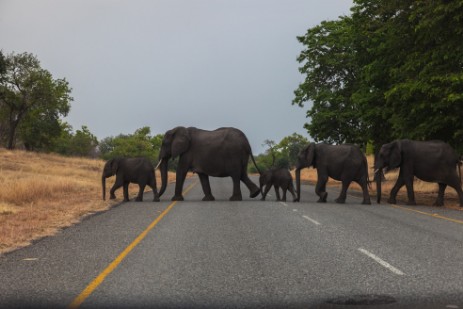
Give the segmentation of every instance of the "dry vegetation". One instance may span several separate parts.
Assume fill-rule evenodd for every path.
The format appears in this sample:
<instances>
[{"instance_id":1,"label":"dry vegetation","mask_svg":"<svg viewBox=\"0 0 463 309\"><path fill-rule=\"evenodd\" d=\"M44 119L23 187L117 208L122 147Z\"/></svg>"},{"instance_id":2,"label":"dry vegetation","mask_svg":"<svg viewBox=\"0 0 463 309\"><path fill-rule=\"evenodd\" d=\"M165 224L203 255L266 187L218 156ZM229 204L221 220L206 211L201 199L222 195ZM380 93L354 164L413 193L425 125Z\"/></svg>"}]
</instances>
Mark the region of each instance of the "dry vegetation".
<instances>
[{"instance_id":1,"label":"dry vegetation","mask_svg":"<svg viewBox=\"0 0 463 309\"><path fill-rule=\"evenodd\" d=\"M8 151L0 148L0 253L4 253L29 244L33 240L56 233L60 229L79 222L85 216L108 209L122 200L122 187L116 192L117 199L113 201L102 201L101 172L105 161L80 158L70 158L57 155L41 154L19 151ZM130 195L134 196L138 191L138 185L130 185ZM114 181L114 177L108 179L106 186L108 192ZM176 176L169 174L169 180ZM158 187L161 182L158 178Z\"/></svg>"},{"instance_id":2,"label":"dry vegetation","mask_svg":"<svg viewBox=\"0 0 463 309\"><path fill-rule=\"evenodd\" d=\"M414 185L415 199L418 204L430 206L434 203L437 197L438 187L437 183L430 183L415 179ZM385 176L386 181L382 183L382 203L386 203L390 192L397 179L399 170L389 171ZM447 187L444 197L444 202L446 207L460 210L457 193L453 188ZM306 169L301 170L301 179L315 185L317 179L317 172L314 168ZM399 192L397 198L397 203L404 204L408 201L405 185ZM369 176L370 180L373 180L374 168L373 170L374 160L373 156L368 156ZM376 185L373 181L369 190L372 201L376 201ZM329 186L340 187L341 183L330 178L327 185ZM352 183L348 191L353 190L361 191L360 186L355 183ZM293 178L295 179L295 173L292 171ZM333 199L336 197L330 197Z\"/></svg>"}]
</instances>

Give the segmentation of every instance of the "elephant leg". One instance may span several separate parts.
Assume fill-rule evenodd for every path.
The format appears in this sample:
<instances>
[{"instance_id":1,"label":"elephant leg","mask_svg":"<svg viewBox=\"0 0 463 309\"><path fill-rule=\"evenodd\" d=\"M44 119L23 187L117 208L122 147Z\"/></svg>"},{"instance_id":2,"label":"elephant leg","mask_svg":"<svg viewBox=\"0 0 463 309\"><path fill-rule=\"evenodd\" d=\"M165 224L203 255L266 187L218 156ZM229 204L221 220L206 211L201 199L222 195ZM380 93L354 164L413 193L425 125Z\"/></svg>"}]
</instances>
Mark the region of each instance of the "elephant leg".
<instances>
[{"instance_id":1,"label":"elephant leg","mask_svg":"<svg viewBox=\"0 0 463 309\"><path fill-rule=\"evenodd\" d=\"M444 204L444 196L445 190L447 186L447 184L443 183L438 183L439 187L438 194L437 198L433 206L443 206Z\"/></svg>"},{"instance_id":2,"label":"elephant leg","mask_svg":"<svg viewBox=\"0 0 463 309\"><path fill-rule=\"evenodd\" d=\"M268 193L272 186L272 184L271 183L267 183L265 187L264 192L262 192L262 196L261 200L264 201L266 197L267 193Z\"/></svg>"},{"instance_id":3,"label":"elephant leg","mask_svg":"<svg viewBox=\"0 0 463 309\"><path fill-rule=\"evenodd\" d=\"M139 186L139 192L137 198L135 200L136 202L140 202L143 201L143 196L144 190L146 186L146 184L142 183L140 183Z\"/></svg>"},{"instance_id":4,"label":"elephant leg","mask_svg":"<svg viewBox=\"0 0 463 309\"><path fill-rule=\"evenodd\" d=\"M283 194L282 199L283 202L287 202L286 201L287 187L282 187Z\"/></svg>"},{"instance_id":5,"label":"elephant leg","mask_svg":"<svg viewBox=\"0 0 463 309\"><path fill-rule=\"evenodd\" d=\"M203 173L199 173L198 176L199 176L202 188L205 195L202 200L205 201L214 201L215 199L211 192L210 184L209 180L209 176Z\"/></svg>"},{"instance_id":6,"label":"elephant leg","mask_svg":"<svg viewBox=\"0 0 463 309\"><path fill-rule=\"evenodd\" d=\"M152 180L151 179L148 185L152 188L154 197L153 200L155 202L159 202L160 200L158 192L156 186L156 181L154 177Z\"/></svg>"},{"instance_id":7,"label":"elephant leg","mask_svg":"<svg viewBox=\"0 0 463 309\"><path fill-rule=\"evenodd\" d=\"M117 177L116 176L116 180L113 186L110 190L110 199L116 199L115 192L118 189L124 184L121 178Z\"/></svg>"},{"instance_id":8,"label":"elephant leg","mask_svg":"<svg viewBox=\"0 0 463 309\"><path fill-rule=\"evenodd\" d=\"M129 201L129 196L128 192L129 182L124 182L123 187L123 189L124 201L127 202Z\"/></svg>"},{"instance_id":9,"label":"elephant leg","mask_svg":"<svg viewBox=\"0 0 463 309\"><path fill-rule=\"evenodd\" d=\"M369 194L367 180L364 178L361 179L361 180L357 182L360 186L362 189L363 195L363 199L362 204L367 205L371 205L370 195Z\"/></svg>"},{"instance_id":10,"label":"elephant leg","mask_svg":"<svg viewBox=\"0 0 463 309\"><path fill-rule=\"evenodd\" d=\"M242 201L242 196L240 186L240 180L238 177L234 176L232 176L233 184L233 195L228 199L231 201Z\"/></svg>"},{"instance_id":11,"label":"elephant leg","mask_svg":"<svg viewBox=\"0 0 463 309\"><path fill-rule=\"evenodd\" d=\"M261 194L259 187L256 185L251 181L246 173L246 171L245 171L242 173L241 180L246 185L250 192L250 197L252 198L256 197L260 192ZM241 192L240 193L241 195Z\"/></svg>"},{"instance_id":12,"label":"elephant leg","mask_svg":"<svg viewBox=\"0 0 463 309\"><path fill-rule=\"evenodd\" d=\"M397 194L401 187L405 185L405 182L403 178L402 171L399 174L399 176L394 186L391 190L389 200L388 198L388 203L392 204L396 204L396 198Z\"/></svg>"},{"instance_id":13,"label":"elephant leg","mask_svg":"<svg viewBox=\"0 0 463 309\"><path fill-rule=\"evenodd\" d=\"M350 180L343 180L342 183L342 188L340 194L336 200L335 201L335 202L340 204L344 204L346 199L347 194L347 190L351 182Z\"/></svg>"},{"instance_id":14,"label":"elephant leg","mask_svg":"<svg viewBox=\"0 0 463 309\"><path fill-rule=\"evenodd\" d=\"M411 177L406 177L405 180L405 185L407 190L408 200L407 205L416 205L415 197L414 193L413 182L414 178L413 176Z\"/></svg>"},{"instance_id":15,"label":"elephant leg","mask_svg":"<svg viewBox=\"0 0 463 309\"><path fill-rule=\"evenodd\" d=\"M279 191L279 186L276 184L274 184L274 187L277 201L281 201L281 199Z\"/></svg>"},{"instance_id":16,"label":"elephant leg","mask_svg":"<svg viewBox=\"0 0 463 309\"><path fill-rule=\"evenodd\" d=\"M297 196L296 196L293 184L291 183L288 188L289 192L292 194L293 198L293 202L295 202L297 200Z\"/></svg>"},{"instance_id":17,"label":"elephant leg","mask_svg":"<svg viewBox=\"0 0 463 309\"><path fill-rule=\"evenodd\" d=\"M460 205L460 207L463 207L463 193L459 177L457 176L454 177L453 176L447 184L454 189L457 193L459 197Z\"/></svg>"},{"instance_id":18,"label":"elephant leg","mask_svg":"<svg viewBox=\"0 0 463 309\"><path fill-rule=\"evenodd\" d=\"M321 203L326 203L327 199L326 184L328 180L328 177L326 176L321 176L319 175L316 186L315 190L316 194L320 197L318 201L316 202Z\"/></svg>"},{"instance_id":19,"label":"elephant leg","mask_svg":"<svg viewBox=\"0 0 463 309\"><path fill-rule=\"evenodd\" d=\"M183 163L179 161L179 165L176 172L176 178L175 193L171 200L174 201L182 201L184 200L182 190L183 192L183 187L186 176L188 171L188 167Z\"/></svg>"}]
</instances>

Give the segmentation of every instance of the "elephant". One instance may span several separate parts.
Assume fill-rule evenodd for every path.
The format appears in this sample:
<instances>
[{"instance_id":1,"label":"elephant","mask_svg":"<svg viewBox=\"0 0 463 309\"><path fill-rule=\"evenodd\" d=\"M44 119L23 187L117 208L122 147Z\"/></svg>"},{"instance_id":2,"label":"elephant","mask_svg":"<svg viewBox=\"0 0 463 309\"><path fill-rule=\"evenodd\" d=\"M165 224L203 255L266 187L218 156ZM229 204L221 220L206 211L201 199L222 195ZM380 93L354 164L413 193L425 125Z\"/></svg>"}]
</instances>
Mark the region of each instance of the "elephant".
<instances>
[{"instance_id":1,"label":"elephant","mask_svg":"<svg viewBox=\"0 0 463 309\"><path fill-rule=\"evenodd\" d=\"M300 173L301 169L312 166L317 169L317 175L318 177L315 191L319 198L318 202L323 203L327 200L326 184L329 177L342 182L342 188L339 196L335 201L338 203L345 203L347 190L351 182L355 181L361 186L363 193L363 199L362 204L371 204L369 193L368 191L369 183L368 169L366 157L358 146L349 144L333 145L322 143L319 144L311 143L301 151L298 156L298 161L296 165L296 176L297 196L296 201L300 201Z\"/></svg>"},{"instance_id":2,"label":"elephant","mask_svg":"<svg viewBox=\"0 0 463 309\"><path fill-rule=\"evenodd\" d=\"M461 208L463 205L463 194L461 186L461 171L459 176L457 173L457 165L459 169L460 158L449 144L439 140L429 141L417 141L407 139L397 140L390 143L382 145L375 159L375 174L393 169L400 168L398 179L391 190L388 202L392 204L396 204L396 196L401 187L406 186L408 198L407 205L416 205L413 187L414 176L426 182L437 182L439 186L438 196L434 204L436 206L444 206L444 193L447 185L455 189L458 194ZM381 199L381 184L380 177L376 177L377 191L377 202L380 203Z\"/></svg>"},{"instance_id":3,"label":"elephant","mask_svg":"<svg viewBox=\"0 0 463 309\"><path fill-rule=\"evenodd\" d=\"M260 188L262 195L261 200L265 200L266 195L273 185L275 190L277 201L286 201L286 194L288 189L293 197L293 201L296 200L296 196L294 190L293 180L291 174L287 169L283 168L275 168L266 171L261 174L259 178ZM280 196L279 191L280 186L283 192L283 196L281 200ZM265 190L262 190L264 185L265 185Z\"/></svg>"},{"instance_id":4,"label":"elephant","mask_svg":"<svg viewBox=\"0 0 463 309\"><path fill-rule=\"evenodd\" d=\"M110 191L110 198L115 200L115 191L122 186L123 186L124 201L129 201L128 190L129 183L134 183L139 185L139 192L136 201L142 201L144 189L146 185L150 186L153 190L154 197L153 201L158 202L160 199L157 191L155 174L155 170L152 163L147 158L115 158L107 161L105 164L102 175L103 200L106 200L106 179L116 174L116 181Z\"/></svg>"},{"instance_id":5,"label":"elephant","mask_svg":"<svg viewBox=\"0 0 463 309\"><path fill-rule=\"evenodd\" d=\"M229 127L225 128L221 128L211 131L204 130L193 127L184 127L180 126L167 131L163 138L159 156L159 161L158 166L160 166L162 184L158 195L162 196L167 186L167 171L169 159L179 157L176 173L175 193L171 200L176 201L183 201L182 191L187 172L191 171L198 174L204 194L203 201L213 201L215 199L211 192L209 180L209 176L218 177L231 177L233 181L233 193L229 200L236 201L242 200L242 196L240 186L242 180L249 190L251 199L255 197L260 193L260 188L250 180L247 174L248 163L250 155L258 171L258 169L251 151L251 148L247 138L243 132L238 129Z\"/></svg>"}]
</instances>

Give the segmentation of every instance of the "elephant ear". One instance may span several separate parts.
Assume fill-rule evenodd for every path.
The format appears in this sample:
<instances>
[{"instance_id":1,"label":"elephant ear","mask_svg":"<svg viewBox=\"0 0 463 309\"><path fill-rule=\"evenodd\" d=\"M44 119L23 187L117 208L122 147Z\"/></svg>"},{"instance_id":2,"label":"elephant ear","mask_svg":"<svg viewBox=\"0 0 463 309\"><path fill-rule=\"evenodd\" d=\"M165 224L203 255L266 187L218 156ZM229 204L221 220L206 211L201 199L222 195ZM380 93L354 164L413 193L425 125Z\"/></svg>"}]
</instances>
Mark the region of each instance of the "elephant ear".
<instances>
[{"instance_id":1,"label":"elephant ear","mask_svg":"<svg viewBox=\"0 0 463 309\"><path fill-rule=\"evenodd\" d=\"M396 141L397 142L394 142L391 148L389 166L389 168L396 168L400 166L402 159L402 148L400 142Z\"/></svg>"},{"instance_id":2,"label":"elephant ear","mask_svg":"<svg viewBox=\"0 0 463 309\"><path fill-rule=\"evenodd\" d=\"M172 150L171 148L172 157L174 158L180 155L189 149L190 141L191 140L190 135L187 129L183 127L179 127L176 131L172 142Z\"/></svg>"},{"instance_id":3,"label":"elephant ear","mask_svg":"<svg viewBox=\"0 0 463 309\"><path fill-rule=\"evenodd\" d=\"M117 159L111 159L109 165L110 163L112 174L113 175L117 174L117 172L119 168L119 161L121 160Z\"/></svg>"},{"instance_id":4,"label":"elephant ear","mask_svg":"<svg viewBox=\"0 0 463 309\"><path fill-rule=\"evenodd\" d=\"M315 168L315 159L314 161L315 155L315 143L310 143L307 149L306 155L307 165L309 167L313 165Z\"/></svg>"}]
</instances>

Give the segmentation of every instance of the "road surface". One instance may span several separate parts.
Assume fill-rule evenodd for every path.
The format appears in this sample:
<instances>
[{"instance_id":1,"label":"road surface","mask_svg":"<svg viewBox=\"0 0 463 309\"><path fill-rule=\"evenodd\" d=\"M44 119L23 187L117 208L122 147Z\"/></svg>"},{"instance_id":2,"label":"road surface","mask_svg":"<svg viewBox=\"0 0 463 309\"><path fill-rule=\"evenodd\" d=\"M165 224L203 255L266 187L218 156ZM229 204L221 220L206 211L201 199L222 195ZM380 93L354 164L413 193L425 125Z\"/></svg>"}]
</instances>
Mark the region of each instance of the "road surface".
<instances>
[{"instance_id":1,"label":"road surface","mask_svg":"<svg viewBox=\"0 0 463 309\"><path fill-rule=\"evenodd\" d=\"M0 308L32 307L37 308L124 308L358 308L459 308L463 308L463 212L441 208L382 205L360 205L361 199L350 195L344 205L332 203L338 194L338 189L330 189L327 204L317 204L313 186L303 185L301 203L276 202L273 191L266 201L248 198L249 192L242 186L244 201L228 202L232 186L231 178L211 178L211 186L216 202L201 202L202 190L197 176L185 182L185 202L172 203L173 185L169 185L160 203L151 203L151 194L145 194L145 201L124 203L106 212L93 216L55 236L46 238L29 247L0 257Z\"/></svg>"}]
</instances>

